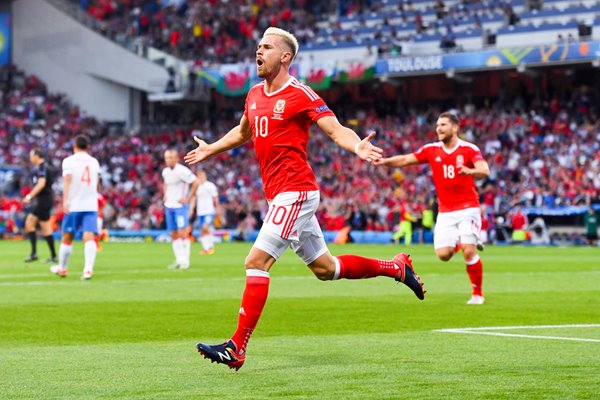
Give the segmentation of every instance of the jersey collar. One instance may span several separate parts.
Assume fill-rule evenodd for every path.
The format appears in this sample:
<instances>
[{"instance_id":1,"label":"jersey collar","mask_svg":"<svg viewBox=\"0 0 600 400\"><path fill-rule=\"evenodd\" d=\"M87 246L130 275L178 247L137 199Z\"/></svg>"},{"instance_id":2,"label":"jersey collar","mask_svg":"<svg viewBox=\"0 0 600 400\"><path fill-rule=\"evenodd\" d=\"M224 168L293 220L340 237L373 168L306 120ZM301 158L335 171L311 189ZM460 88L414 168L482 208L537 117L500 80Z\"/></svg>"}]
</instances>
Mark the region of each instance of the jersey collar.
<instances>
[{"instance_id":1,"label":"jersey collar","mask_svg":"<svg viewBox=\"0 0 600 400\"><path fill-rule=\"evenodd\" d=\"M264 94L268 97L274 96L275 95L279 93L288 87L292 82L295 79L292 75L285 84L279 89L271 93L268 93L266 90L266 83L263 87Z\"/></svg>"},{"instance_id":2,"label":"jersey collar","mask_svg":"<svg viewBox=\"0 0 600 400\"><path fill-rule=\"evenodd\" d=\"M455 146L451 149L447 149L444 145L445 144L441 143L441 146L444 152L448 154L452 154L460 145L461 144L461 140L459 138Z\"/></svg>"}]
</instances>

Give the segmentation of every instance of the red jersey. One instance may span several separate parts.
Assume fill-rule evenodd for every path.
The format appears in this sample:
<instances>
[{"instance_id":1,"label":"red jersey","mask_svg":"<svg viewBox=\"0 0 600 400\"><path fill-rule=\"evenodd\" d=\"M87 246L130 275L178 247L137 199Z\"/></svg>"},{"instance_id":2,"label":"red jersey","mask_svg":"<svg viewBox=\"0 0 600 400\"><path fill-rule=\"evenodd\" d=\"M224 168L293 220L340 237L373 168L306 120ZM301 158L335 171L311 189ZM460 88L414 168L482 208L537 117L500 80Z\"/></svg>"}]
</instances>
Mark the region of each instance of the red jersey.
<instances>
[{"instance_id":1,"label":"red jersey","mask_svg":"<svg viewBox=\"0 0 600 400\"><path fill-rule=\"evenodd\" d=\"M523 228L527 223L527 217L521 213L517 213L512 216L511 220L512 224L512 228L515 230L522 230Z\"/></svg>"},{"instance_id":2,"label":"red jersey","mask_svg":"<svg viewBox=\"0 0 600 400\"><path fill-rule=\"evenodd\" d=\"M101 213L106 203L104 196L102 194L98 193L97 200L98 198L98 211L101 218Z\"/></svg>"},{"instance_id":3,"label":"red jersey","mask_svg":"<svg viewBox=\"0 0 600 400\"><path fill-rule=\"evenodd\" d=\"M455 211L473 207L479 207L479 198L473 177L459 174L459 167L463 165L469 168L473 168L475 162L484 160L484 159L478 147L471 143L459 140L455 148L449 151L444 149L442 141L425 145L414 153L414 155L420 163L429 163L433 174L433 180L436 190L439 202L439 212L445 212Z\"/></svg>"},{"instance_id":4,"label":"red jersey","mask_svg":"<svg viewBox=\"0 0 600 400\"><path fill-rule=\"evenodd\" d=\"M255 149L261 172L266 198L271 201L277 194L285 192L318 190L318 185L312 169L307 160L307 148L310 126L321 118L327 116L335 116L322 99L309 87L291 77L282 88L272 93L266 93L265 82L260 83L251 88L246 98L244 114L248 119L251 126Z\"/></svg>"}]
</instances>

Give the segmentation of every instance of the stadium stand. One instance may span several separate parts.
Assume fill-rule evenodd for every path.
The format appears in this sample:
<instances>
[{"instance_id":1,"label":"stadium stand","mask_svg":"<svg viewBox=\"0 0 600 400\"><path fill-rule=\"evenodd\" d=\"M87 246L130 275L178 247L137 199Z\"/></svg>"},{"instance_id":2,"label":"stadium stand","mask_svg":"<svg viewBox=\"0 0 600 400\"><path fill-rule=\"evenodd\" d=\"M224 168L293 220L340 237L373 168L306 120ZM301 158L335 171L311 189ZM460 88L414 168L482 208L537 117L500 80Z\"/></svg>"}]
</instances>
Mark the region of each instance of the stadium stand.
<instances>
[{"instance_id":1,"label":"stadium stand","mask_svg":"<svg viewBox=\"0 0 600 400\"><path fill-rule=\"evenodd\" d=\"M499 29L497 35L496 44L500 47L508 47L516 43L525 43L532 46L537 45L548 44L548 40L549 36L554 37L556 42L560 42L564 40L575 41L575 38L578 37L578 23L575 21L564 23L543 23L537 26L531 25L524 25L508 27Z\"/></svg>"},{"instance_id":2,"label":"stadium stand","mask_svg":"<svg viewBox=\"0 0 600 400\"><path fill-rule=\"evenodd\" d=\"M163 8L158 1L128 1L116 2L109 0L87 1L83 6L93 17L102 23L96 26L107 36L123 44L134 41L169 52L183 59L196 59L200 53L202 65L206 67L215 63L236 62L253 56L256 44L254 39L269 26L276 25L293 28L300 41L304 43L314 32L316 15L326 12L331 3L322 1L316 2L296 1L274 2L262 1L256 2L236 1L236 6L218 1L173 1Z\"/></svg>"},{"instance_id":3,"label":"stadium stand","mask_svg":"<svg viewBox=\"0 0 600 400\"><path fill-rule=\"evenodd\" d=\"M54 3L68 3L96 22L91 25L119 44L140 43L191 61L196 69L253 58L257 39L267 26L276 24L294 31L307 51L328 49L332 58L352 53L355 58L363 57L361 47L377 47L380 60L392 55L417 55L482 49L492 43L499 47L573 42L581 38L582 26L590 27L591 38L600 38L600 1L444 1L432 0L342 1L338 2L290 0L250 2L239 0L232 9L230 2L181 0L177 1L50 0ZM103 165L102 186L109 205L104 211L107 227L122 229L154 229L164 225L156 169L166 148L175 147L181 155L190 149L192 134L212 140L226 132L240 117L233 112L219 109L218 117L199 123L184 119L185 125L175 125L176 116L163 124L147 122L135 128L101 122L85 114L64 94L51 93L40 79L10 66L1 68L2 108L0 112L0 166L10 171L14 185L2 188L2 225L18 230L24 213L19 200L27 188L27 152L35 143L52 152L56 169L60 168L60 160L70 153L69 138L82 131L94 139L93 151ZM494 171L490 180L482 185L482 196L491 214L505 215L515 203L528 207L581 205L600 201L599 155L600 129L592 91L581 82L561 97L543 92L530 99L493 97L476 105L459 98L456 111L462 116L464 137L479 144ZM336 148L322 133L314 131L309 154L322 187L323 202L319 217L325 228L336 230L347 222L355 209L364 215L367 230L390 230L398 220L400 209L408 204L416 214L432 204L433 192L426 168L413 168L402 172L384 170L353 162L352 156ZM395 116L373 104L349 104L341 99L329 105L361 134L372 128L379 132L377 142L390 154L413 151L434 138L433 121L442 108L438 100L419 105L419 101ZM242 227L246 231L260 222L264 206L260 178L251 145L218 157L207 172L220 189L226 217L220 223L227 228ZM57 203L58 220L62 214Z\"/></svg>"},{"instance_id":4,"label":"stadium stand","mask_svg":"<svg viewBox=\"0 0 600 400\"><path fill-rule=\"evenodd\" d=\"M110 38L124 44L133 42L165 51L185 60L194 60L203 67L252 59L256 40L268 25L277 25L295 32L303 48L310 50L363 46L379 47L384 54L421 55L453 51L466 51L479 50L489 46L516 46L525 43L532 45L552 43L557 36L579 38L579 26L593 27L600 8L599 1L584 0L575 2L560 0L539 2L533 1L480 0L470 1L448 0L433 0L341 1L337 3L322 1L307 2L298 0L264 1L257 2L237 1L237 8L228 3L185 0L166 2L164 7L155 1L126 1L97 0L80 2L88 13L101 23L96 27ZM549 30L555 38L548 40Z\"/></svg>"},{"instance_id":5,"label":"stadium stand","mask_svg":"<svg viewBox=\"0 0 600 400\"><path fill-rule=\"evenodd\" d=\"M2 110L0 114L0 165L19 166L24 171L28 170L27 152L35 144L51 151L54 167L60 169L60 160L70 154L69 138L82 131L93 138L92 152L102 163L102 190L108 205L104 211L106 226L115 229L159 229L163 223L157 169L167 148L174 147L182 154L190 149L192 134L213 140L235 124L234 116L220 118L218 126L200 125L184 127L155 126L138 131L101 123L84 115L62 95L48 92L43 82L33 76L27 76L13 66L1 68ZM477 143L490 163L493 176L480 189L490 214L504 214L514 205L555 207L600 202L600 124L586 86L580 86L567 98L545 98L540 103L526 104L519 98L482 107L466 102L456 111L462 116L462 130L466 139ZM315 130L310 143L310 160L320 181L322 192L322 206L318 216L327 230L339 229L348 220L352 209L358 208L365 218L367 230L390 230L397 221L400 205L409 203L416 213L430 206L434 195L427 168L416 167L401 172L388 170L354 162L353 156L336 147L323 133ZM206 166L209 176L218 185L225 211L224 227L254 226L259 223L264 207L260 178L251 143L230 154L223 154ZM330 104L334 110L339 109L339 116L362 133L370 128L378 131L378 143L389 155L414 151L421 145L434 139L433 122L440 109L435 104L422 109L415 108L398 115L380 115L374 107ZM3 224L18 230L22 224L23 210L19 200L28 188L26 172L19 190L1 198ZM57 220L61 218L60 202L56 203Z\"/></svg>"}]
</instances>

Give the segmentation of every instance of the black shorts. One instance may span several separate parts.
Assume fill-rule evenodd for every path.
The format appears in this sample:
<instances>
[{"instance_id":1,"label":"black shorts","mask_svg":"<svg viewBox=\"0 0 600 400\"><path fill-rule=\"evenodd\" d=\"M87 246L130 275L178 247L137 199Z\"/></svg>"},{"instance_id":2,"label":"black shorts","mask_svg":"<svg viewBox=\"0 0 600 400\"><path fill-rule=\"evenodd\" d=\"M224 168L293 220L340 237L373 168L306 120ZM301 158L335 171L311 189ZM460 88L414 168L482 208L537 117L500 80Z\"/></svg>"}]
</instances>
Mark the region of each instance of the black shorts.
<instances>
[{"instance_id":1,"label":"black shorts","mask_svg":"<svg viewBox=\"0 0 600 400\"><path fill-rule=\"evenodd\" d=\"M598 234L596 233L588 233L586 236L589 241L597 241L598 239Z\"/></svg>"},{"instance_id":2,"label":"black shorts","mask_svg":"<svg viewBox=\"0 0 600 400\"><path fill-rule=\"evenodd\" d=\"M30 212L32 215L36 216L39 220L44 222L49 220L53 206L53 201L51 197L40 197L37 198L33 208Z\"/></svg>"}]
</instances>

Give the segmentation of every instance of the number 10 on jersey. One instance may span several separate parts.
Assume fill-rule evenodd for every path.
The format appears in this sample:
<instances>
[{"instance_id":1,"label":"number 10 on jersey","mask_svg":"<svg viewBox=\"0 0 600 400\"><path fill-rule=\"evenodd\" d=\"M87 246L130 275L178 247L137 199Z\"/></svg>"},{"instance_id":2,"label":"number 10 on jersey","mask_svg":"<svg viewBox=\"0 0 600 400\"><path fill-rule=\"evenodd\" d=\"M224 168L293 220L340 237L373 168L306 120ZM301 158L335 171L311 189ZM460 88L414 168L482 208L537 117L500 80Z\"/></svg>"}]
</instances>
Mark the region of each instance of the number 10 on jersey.
<instances>
[{"instance_id":1,"label":"number 10 on jersey","mask_svg":"<svg viewBox=\"0 0 600 400\"><path fill-rule=\"evenodd\" d=\"M266 137L268 134L268 118L267 116L263 116L259 118L258 116L255 116L254 124L255 126L255 137L261 136L262 137Z\"/></svg>"}]
</instances>

